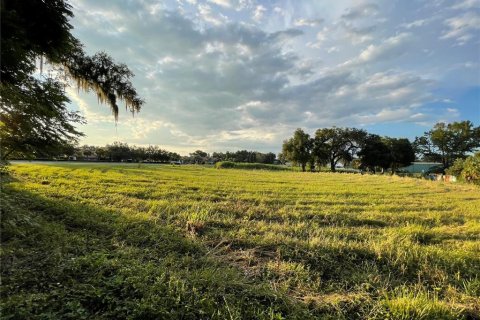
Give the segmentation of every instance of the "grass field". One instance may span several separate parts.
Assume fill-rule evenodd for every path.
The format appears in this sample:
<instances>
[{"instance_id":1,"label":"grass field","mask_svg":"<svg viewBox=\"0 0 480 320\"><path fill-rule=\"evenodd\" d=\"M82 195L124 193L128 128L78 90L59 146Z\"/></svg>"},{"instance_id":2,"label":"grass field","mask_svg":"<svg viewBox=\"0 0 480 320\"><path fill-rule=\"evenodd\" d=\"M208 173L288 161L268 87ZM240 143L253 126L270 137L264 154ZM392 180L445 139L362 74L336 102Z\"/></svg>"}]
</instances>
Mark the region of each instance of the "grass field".
<instances>
[{"instance_id":1,"label":"grass field","mask_svg":"<svg viewBox=\"0 0 480 320\"><path fill-rule=\"evenodd\" d=\"M3 319L86 319L97 318L178 319L480 319L480 187L449 184L400 177L254 170L220 170L198 166L124 165L74 165L55 163L50 165L16 164L11 167L11 177L3 179L2 194L1 308Z\"/></svg>"}]
</instances>

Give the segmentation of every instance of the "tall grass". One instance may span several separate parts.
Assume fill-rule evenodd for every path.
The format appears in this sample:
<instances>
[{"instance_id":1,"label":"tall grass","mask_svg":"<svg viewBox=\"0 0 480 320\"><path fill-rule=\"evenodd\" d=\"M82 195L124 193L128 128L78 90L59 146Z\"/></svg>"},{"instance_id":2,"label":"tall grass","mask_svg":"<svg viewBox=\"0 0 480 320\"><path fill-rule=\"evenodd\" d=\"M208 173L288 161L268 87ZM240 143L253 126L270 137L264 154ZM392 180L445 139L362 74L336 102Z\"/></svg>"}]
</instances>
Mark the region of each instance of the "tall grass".
<instances>
[{"instance_id":1,"label":"tall grass","mask_svg":"<svg viewBox=\"0 0 480 320\"><path fill-rule=\"evenodd\" d=\"M410 319L466 319L479 317L480 238L480 190L477 186L447 184L399 177L258 170L220 170L197 166L77 165L15 165L11 168L13 180L6 184L2 193L14 214L6 214L2 221L2 261L11 261L2 265L2 308L9 315L18 315L19 309L27 315L68 314L79 311L87 317L111 310L115 316L126 310L135 315L168 316L175 318L251 318ZM56 299L64 299L64 304L50 302Z\"/></svg>"}]
</instances>

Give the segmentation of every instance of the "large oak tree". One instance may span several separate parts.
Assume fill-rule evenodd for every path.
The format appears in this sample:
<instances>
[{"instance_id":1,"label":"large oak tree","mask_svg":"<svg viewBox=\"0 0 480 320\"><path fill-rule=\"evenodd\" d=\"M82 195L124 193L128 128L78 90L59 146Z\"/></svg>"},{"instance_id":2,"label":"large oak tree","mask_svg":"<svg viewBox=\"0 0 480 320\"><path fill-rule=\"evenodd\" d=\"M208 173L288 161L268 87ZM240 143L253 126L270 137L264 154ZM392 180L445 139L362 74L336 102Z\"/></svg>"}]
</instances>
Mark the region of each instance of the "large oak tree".
<instances>
[{"instance_id":1,"label":"large oak tree","mask_svg":"<svg viewBox=\"0 0 480 320\"><path fill-rule=\"evenodd\" d=\"M75 83L79 88L87 91L92 90L97 94L99 101L110 106L116 121L119 111L119 101L123 101L126 108L133 113L138 112L143 103L129 79L134 75L125 64L116 64L106 53L98 53L90 57L84 52L81 42L71 34L72 26L68 21L73 15L70 4L63 0L51 0L47 1L37 0L22 1L14 0L1 0L1 77L0 83L1 105L0 119L1 157L3 161L14 155L23 157L48 154L50 150L56 150L75 141L82 135L75 127L76 123L82 122L82 116L67 109L68 100L63 88L71 82ZM41 68L46 61L55 71L56 77L35 74L39 64Z\"/></svg>"},{"instance_id":2,"label":"large oak tree","mask_svg":"<svg viewBox=\"0 0 480 320\"><path fill-rule=\"evenodd\" d=\"M354 128L343 128L334 127L330 128L324 128L316 130L314 141L314 154L319 164L329 164L331 171L336 171L336 165L341 161L348 162L352 161L355 154L360 148L367 135L366 131Z\"/></svg>"}]
</instances>

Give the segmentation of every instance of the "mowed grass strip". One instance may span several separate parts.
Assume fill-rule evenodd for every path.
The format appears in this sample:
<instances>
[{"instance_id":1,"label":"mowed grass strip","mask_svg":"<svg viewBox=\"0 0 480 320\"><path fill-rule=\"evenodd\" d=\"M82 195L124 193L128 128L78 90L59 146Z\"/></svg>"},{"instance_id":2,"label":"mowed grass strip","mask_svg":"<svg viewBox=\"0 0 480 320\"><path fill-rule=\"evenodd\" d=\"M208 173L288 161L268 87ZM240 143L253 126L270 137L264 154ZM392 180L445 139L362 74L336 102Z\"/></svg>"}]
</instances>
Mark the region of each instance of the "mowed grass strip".
<instances>
[{"instance_id":1,"label":"mowed grass strip","mask_svg":"<svg viewBox=\"0 0 480 320\"><path fill-rule=\"evenodd\" d=\"M23 231L22 216L2 226L3 247L2 260L11 262L2 265L2 301L7 310L17 309L20 304L27 312L65 312L76 308L87 315L99 315L112 308L117 316L126 307L131 317L160 314L180 318L236 318L429 319L464 319L480 317L480 188L473 186L448 184L396 177L317 173L221 170L199 166L117 165L19 164L12 166L14 180L5 185L4 195L22 194L26 200L25 215L29 228L45 235L37 241ZM54 294L67 297L72 305L67 308L47 307ZM56 258L45 265L28 260L39 252L49 252ZM141 287L134 296L115 293L128 285ZM184 287L168 292L171 279L161 272L171 275ZM88 284L99 290L96 294L103 303L92 303ZM110 268L108 275L95 273L96 264ZM61 230L56 238L50 237L49 228ZM31 279L38 271L49 275ZM14 201L12 207L16 211L21 206ZM220 298L227 291L227 301Z\"/></svg>"}]
</instances>

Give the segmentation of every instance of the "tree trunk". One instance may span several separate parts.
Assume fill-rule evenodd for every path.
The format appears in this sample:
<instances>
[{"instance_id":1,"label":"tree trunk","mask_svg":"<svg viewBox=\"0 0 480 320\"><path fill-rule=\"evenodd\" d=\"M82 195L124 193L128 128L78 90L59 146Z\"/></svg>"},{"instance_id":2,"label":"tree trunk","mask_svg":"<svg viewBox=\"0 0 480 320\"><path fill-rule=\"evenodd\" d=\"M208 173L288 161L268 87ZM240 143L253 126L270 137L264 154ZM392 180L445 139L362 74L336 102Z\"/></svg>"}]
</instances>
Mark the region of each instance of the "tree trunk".
<instances>
[{"instance_id":1,"label":"tree trunk","mask_svg":"<svg viewBox=\"0 0 480 320\"><path fill-rule=\"evenodd\" d=\"M332 172L335 172L336 170L335 166L336 164L334 160L332 159L330 162L330 167Z\"/></svg>"},{"instance_id":2,"label":"tree trunk","mask_svg":"<svg viewBox=\"0 0 480 320\"><path fill-rule=\"evenodd\" d=\"M304 163L301 164L302 170L302 172L305 172L306 170L306 164Z\"/></svg>"}]
</instances>

